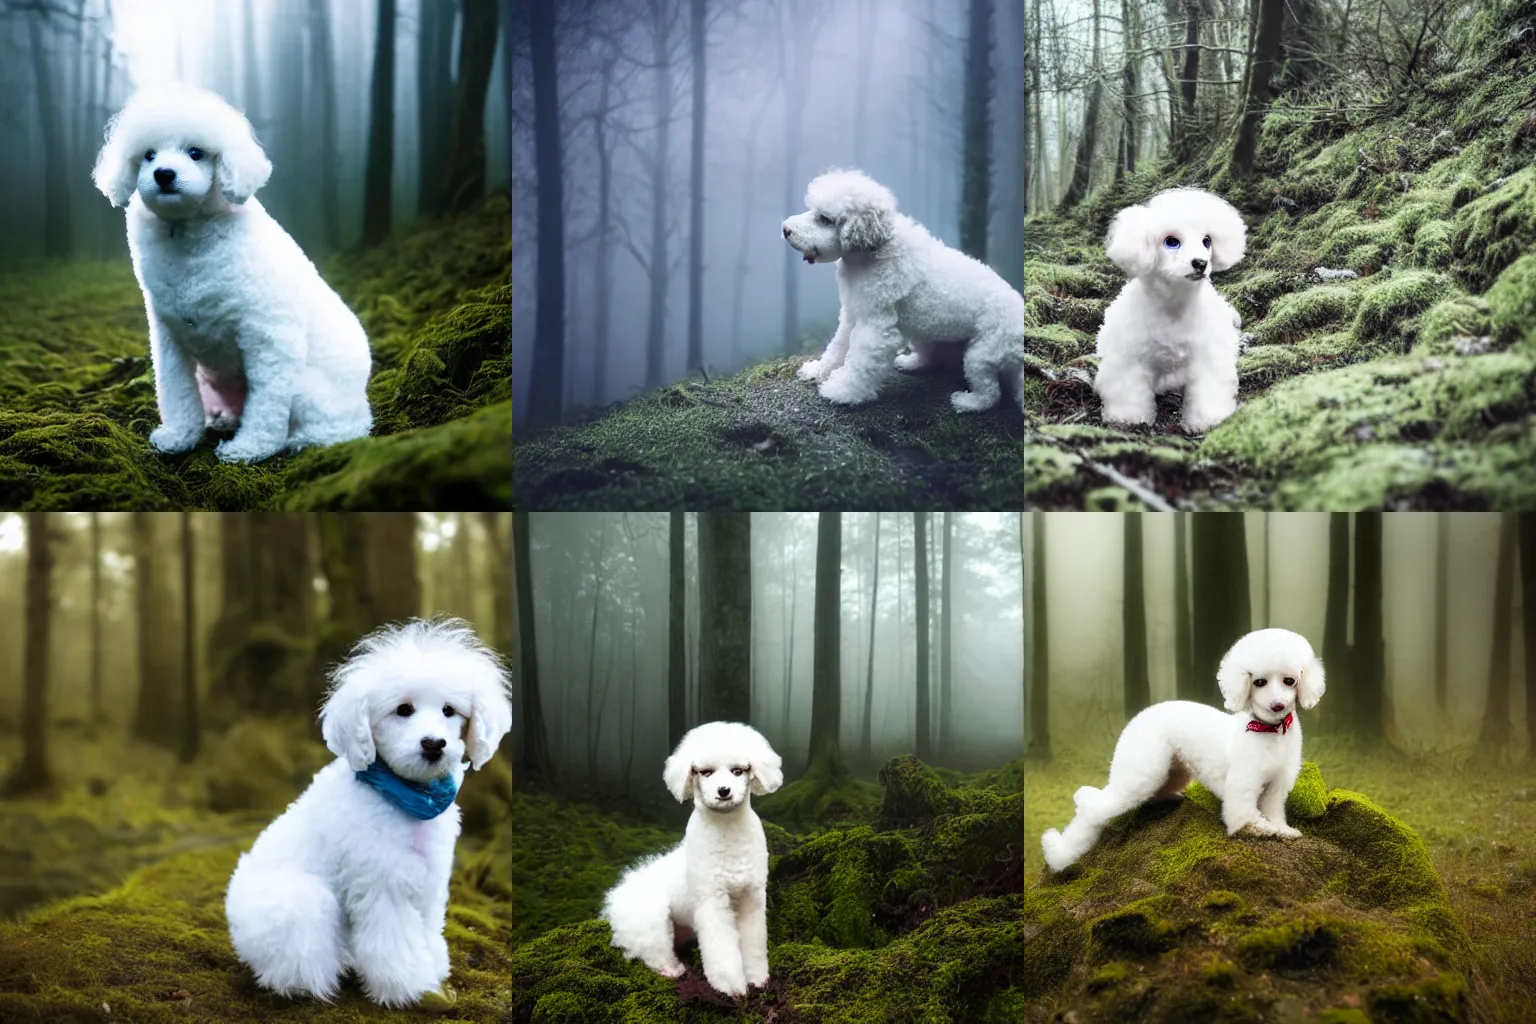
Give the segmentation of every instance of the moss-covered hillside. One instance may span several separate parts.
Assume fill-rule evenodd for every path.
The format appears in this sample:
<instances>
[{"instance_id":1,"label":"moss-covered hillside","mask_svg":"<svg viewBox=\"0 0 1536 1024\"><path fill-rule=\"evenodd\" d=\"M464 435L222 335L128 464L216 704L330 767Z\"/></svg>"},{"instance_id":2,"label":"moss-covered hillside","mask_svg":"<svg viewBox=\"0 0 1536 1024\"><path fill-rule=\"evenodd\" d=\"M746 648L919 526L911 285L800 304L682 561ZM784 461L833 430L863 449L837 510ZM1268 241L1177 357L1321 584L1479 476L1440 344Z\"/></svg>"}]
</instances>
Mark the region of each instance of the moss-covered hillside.
<instances>
[{"instance_id":1,"label":"moss-covered hillside","mask_svg":"<svg viewBox=\"0 0 1536 1024\"><path fill-rule=\"evenodd\" d=\"M1536 50L1518 30L1531 16L1528 3L1480 3L1456 30L1465 44L1459 61L1443 46L1431 76L1368 109L1328 109L1315 97L1281 99L1262 123L1254 179L1240 182L1225 172L1225 144L1202 166L1154 165L1099 193L1068 217L1048 216L1026 222L1026 407L1032 431L1026 457L1027 501L1038 508L1193 507L1509 509L1536 505L1536 254L1527 254L1536 238ZM1183 436L1177 425L1178 397L1164 396L1154 427L1122 429L1103 425L1093 390L1095 332L1124 279L1102 254L1103 233L1113 212L1170 186L1207 186L1239 207L1250 228L1247 259L1214 281L1243 317L1247 346L1239 362L1240 409L1203 438Z\"/></svg>"},{"instance_id":2,"label":"moss-covered hillside","mask_svg":"<svg viewBox=\"0 0 1536 1024\"><path fill-rule=\"evenodd\" d=\"M1007 786L1018 774L1005 772L952 790L935 772L912 758L890 762L882 779L901 810L901 828L866 801L854 801L871 820L813 833L788 832L764 812L770 847L769 922L771 980L766 989L737 1001L715 993L704 980L695 943L680 950L689 972L681 979L666 979L611 947L609 925L595 918L604 892L637 856L676 844L681 835L619 820L601 811L540 796L517 795L514 849L518 882L514 896L518 943L512 954L514 1019L521 1024L688 1024L724 1020L784 1024L879 1024L908 1020L944 1024L1016 1024L1022 1011L1023 935L1020 913L1022 793Z\"/></svg>"},{"instance_id":3,"label":"moss-covered hillside","mask_svg":"<svg viewBox=\"0 0 1536 1024\"><path fill-rule=\"evenodd\" d=\"M219 737L209 737L205 752L193 765L179 765L169 753L146 745L108 740L78 743L74 757L54 762L59 788L51 798L0 801L0 1021L33 1024L116 1021L191 1024L257 1021L327 1024L432 1020L500 1024L510 1015L510 770L493 761L480 773L471 773L459 797L466 827L456 851L446 929L456 1001L450 1009L387 1011L367 1001L355 979L349 979L332 1005L280 997L259 989L231 946L223 909L225 889L239 855L270 820L309 782L313 767L331 758L315 737L313 722L245 722L229 741L250 759L232 758ZM12 761L12 743L0 748L0 761ZM250 774L271 772L252 785Z\"/></svg>"},{"instance_id":4,"label":"moss-covered hillside","mask_svg":"<svg viewBox=\"0 0 1536 1024\"><path fill-rule=\"evenodd\" d=\"M1027 1022L1045 1022L1067 1012L1081 1022L1134 1019L1152 1022L1302 1020L1347 1024L1468 1020L1468 943L1420 836L1359 793L1326 789L1320 771L1308 761L1287 804L1287 819L1304 833L1299 841L1225 835L1216 798L1197 784L1186 799L1148 805L1115 819L1095 848L1067 872L1039 874L1025 892Z\"/></svg>"},{"instance_id":5,"label":"moss-covered hillside","mask_svg":"<svg viewBox=\"0 0 1536 1024\"><path fill-rule=\"evenodd\" d=\"M1017 405L1005 399L986 413L956 414L948 396L964 383L959 371L912 375L893 372L875 402L852 408L834 405L794 375L806 356L761 363L730 378L682 381L619 405L595 421L518 436L516 494L519 509L672 509L813 510L847 508L951 509L1018 509L1022 501L1021 422Z\"/></svg>"},{"instance_id":6,"label":"moss-covered hillside","mask_svg":"<svg viewBox=\"0 0 1536 1024\"><path fill-rule=\"evenodd\" d=\"M374 249L336 255L324 269L325 276L357 313L369 335L375 363L368 392L376 420L374 437L245 466L218 463L212 433L190 454L168 456L150 451L146 439L157 420L142 299L126 257L107 263L39 264L0 275L0 507L19 509L407 510L437 508L504 508L510 505L510 264L508 199L501 193L460 218L419 226Z\"/></svg>"}]
</instances>

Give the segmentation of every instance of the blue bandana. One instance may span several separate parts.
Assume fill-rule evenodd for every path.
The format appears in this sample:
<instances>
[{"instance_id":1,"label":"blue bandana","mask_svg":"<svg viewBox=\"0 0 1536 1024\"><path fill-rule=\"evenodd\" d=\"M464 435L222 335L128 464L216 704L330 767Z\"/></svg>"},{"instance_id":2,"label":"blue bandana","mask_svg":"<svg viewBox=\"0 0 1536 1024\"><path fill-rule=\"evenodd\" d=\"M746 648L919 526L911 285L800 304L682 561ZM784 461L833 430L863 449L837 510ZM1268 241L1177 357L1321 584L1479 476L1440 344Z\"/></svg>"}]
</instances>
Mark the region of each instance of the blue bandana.
<instances>
[{"instance_id":1,"label":"blue bandana","mask_svg":"<svg viewBox=\"0 0 1536 1024\"><path fill-rule=\"evenodd\" d=\"M356 779L377 791L390 803L408 815L420 820L430 820L445 811L454 801L458 786L451 774L442 776L429 783L421 783L401 778L392 771L380 760L375 760L366 770L355 772Z\"/></svg>"}]
</instances>

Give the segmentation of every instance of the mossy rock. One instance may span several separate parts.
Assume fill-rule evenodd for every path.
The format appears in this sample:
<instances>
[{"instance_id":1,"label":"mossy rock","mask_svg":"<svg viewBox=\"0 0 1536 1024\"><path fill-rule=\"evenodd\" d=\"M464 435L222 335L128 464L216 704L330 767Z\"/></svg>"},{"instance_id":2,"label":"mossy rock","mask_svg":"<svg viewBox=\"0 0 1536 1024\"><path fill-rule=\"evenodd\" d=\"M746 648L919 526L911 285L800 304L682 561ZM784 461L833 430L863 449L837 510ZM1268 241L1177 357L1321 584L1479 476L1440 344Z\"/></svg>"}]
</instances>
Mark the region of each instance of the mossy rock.
<instances>
[{"instance_id":1,"label":"mossy rock","mask_svg":"<svg viewBox=\"0 0 1536 1024\"><path fill-rule=\"evenodd\" d=\"M307 787L315 769L330 759L329 752L314 739L305 739L286 723L254 718L238 722L218 741L209 745L203 780L208 808L220 812L245 811L281 811Z\"/></svg>"},{"instance_id":2,"label":"mossy rock","mask_svg":"<svg viewBox=\"0 0 1536 1024\"><path fill-rule=\"evenodd\" d=\"M1195 798L1147 805L1111 821L1098 845L1070 870L1045 875L1025 892L1026 965L1024 988L1031 1020L1070 1014L1082 1022L1121 1019L1128 1013L1149 1022L1266 1020L1284 1004L1300 1019L1349 1020L1363 1003L1375 1021L1466 1021L1468 945L1421 839L1409 828L1359 794L1324 789L1320 771L1308 762L1288 802L1288 815L1304 835L1296 841L1226 834L1211 799Z\"/></svg>"}]
</instances>

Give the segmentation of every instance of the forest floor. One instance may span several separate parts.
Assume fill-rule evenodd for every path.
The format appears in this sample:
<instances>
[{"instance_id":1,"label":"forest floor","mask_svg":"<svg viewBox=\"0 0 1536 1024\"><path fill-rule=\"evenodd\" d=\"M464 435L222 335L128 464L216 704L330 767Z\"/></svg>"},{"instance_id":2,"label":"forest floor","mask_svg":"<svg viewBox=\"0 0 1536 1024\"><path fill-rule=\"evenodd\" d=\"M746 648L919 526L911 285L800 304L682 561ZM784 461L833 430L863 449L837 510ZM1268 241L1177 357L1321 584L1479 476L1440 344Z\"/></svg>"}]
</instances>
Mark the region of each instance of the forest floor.
<instances>
[{"instance_id":1,"label":"forest floor","mask_svg":"<svg viewBox=\"0 0 1536 1024\"><path fill-rule=\"evenodd\" d=\"M221 436L210 432L193 452L168 456L149 450L146 437L158 422L142 298L126 256L107 263L43 263L6 270L0 283L0 507L15 509L397 510L507 508L510 503L510 223L508 199L502 192L460 217L418 225L371 249L337 254L326 264L324 276L360 318L374 351L369 396L375 419L374 436L248 465L221 464L212 452Z\"/></svg>"},{"instance_id":2,"label":"forest floor","mask_svg":"<svg viewBox=\"0 0 1536 1024\"><path fill-rule=\"evenodd\" d=\"M1455 70L1438 69L1370 110L1336 110L1319 95L1282 98L1262 123L1254 179L1238 182L1224 170L1225 144L1203 167L1158 162L1097 193L1071 213L1026 221L1026 501L1038 509L1127 508L1512 509L1536 504L1536 254L1536 113L1536 46L1515 33L1529 7L1503 2L1479 6L1469 20L1470 46ZM1091 383L1097 364L1093 343L1106 307L1125 281L1103 254L1104 231L1115 211L1180 184L1210 188L1240 208L1250 228L1246 260L1214 281L1242 317L1246 348L1239 361L1240 410L1203 437L1188 437L1178 428L1179 396L1163 396L1151 428L1105 426Z\"/></svg>"},{"instance_id":3,"label":"forest floor","mask_svg":"<svg viewBox=\"0 0 1536 1024\"><path fill-rule=\"evenodd\" d=\"M757 364L729 378L687 379L614 406L592 421L518 436L516 493L519 510L671 509L810 510L849 508L952 509L1019 509L1023 503L1022 424L1017 405L1005 399L984 414L956 414L949 394L965 385L957 367L920 375L892 372L876 401L853 409L832 404L794 374L807 357L797 356Z\"/></svg>"},{"instance_id":4,"label":"forest floor","mask_svg":"<svg viewBox=\"0 0 1536 1024\"><path fill-rule=\"evenodd\" d=\"M89 741L76 731L56 731L52 738L56 791L50 798L0 799L0 1020L19 1024L99 1021L192 1022L264 1021L325 1024L435 1020L501 1024L510 1012L508 944L510 937L510 772L494 758L484 771L469 775L459 799L466 830L457 847L446 931L458 1000L450 1011L426 1015L419 1009L387 1011L370 1003L350 978L332 1005L279 997L259 989L230 944L223 907L225 888L240 853L308 782L314 768L330 760L312 722L251 722L223 737L206 737L203 755L185 767L164 750L117 737ZM0 741L0 765L15 764L20 746Z\"/></svg>"},{"instance_id":5,"label":"forest floor","mask_svg":"<svg viewBox=\"0 0 1536 1024\"><path fill-rule=\"evenodd\" d=\"M738 1000L719 995L704 982L696 943L679 950L689 972L677 981L660 976L610 945L610 926L597 918L604 893L634 860L677 844L682 830L540 792L514 794L514 877L513 1020L521 1024L699 1024L710 1020L789 1024L868 1024L919 1019L937 1024L1015 1024L1019 1020L1023 941L1019 896L1021 864L1018 837L1021 763L969 776L933 770L909 757L891 760L882 771L882 785L849 779L829 801L789 786L753 804L764 820L771 855L768 912L772 979L765 989ZM783 816L815 806L821 814L813 823Z\"/></svg>"},{"instance_id":6,"label":"forest floor","mask_svg":"<svg viewBox=\"0 0 1536 1024\"><path fill-rule=\"evenodd\" d=\"M1536 1019L1536 976L1531 973L1532 950L1536 950L1536 772L1513 773L1506 767L1356 752L1348 743L1325 737L1308 741L1307 756L1319 766L1327 785L1364 794L1423 837L1433 868L1445 886L1455 918L1470 944L1468 1003L1471 1020L1480 1024L1518 1024ZM1037 886L1045 868L1038 838L1047 828L1063 826L1072 816L1072 795L1081 784L1101 785L1112 748L1060 751L1051 763L1027 762L1025 781L1025 886Z\"/></svg>"}]
</instances>

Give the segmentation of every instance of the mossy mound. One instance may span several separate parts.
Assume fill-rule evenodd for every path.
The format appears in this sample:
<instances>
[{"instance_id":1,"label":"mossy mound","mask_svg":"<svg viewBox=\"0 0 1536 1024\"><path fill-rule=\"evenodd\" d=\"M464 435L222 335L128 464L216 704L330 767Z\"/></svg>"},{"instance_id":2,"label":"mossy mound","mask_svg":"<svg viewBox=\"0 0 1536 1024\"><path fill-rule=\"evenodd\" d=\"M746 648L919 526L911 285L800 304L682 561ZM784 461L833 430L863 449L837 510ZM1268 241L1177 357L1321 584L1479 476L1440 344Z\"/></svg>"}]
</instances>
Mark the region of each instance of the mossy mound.
<instances>
[{"instance_id":1,"label":"mossy mound","mask_svg":"<svg viewBox=\"0 0 1536 1024\"><path fill-rule=\"evenodd\" d=\"M459 218L425 223L370 250L335 255L326 267L326 277L358 315L369 335L375 370L368 389L376 420L373 436L331 448L275 457L252 466L221 464L212 452L220 437L209 434L194 452L169 457L149 450L146 437L158 422L141 297L126 258L106 264L68 263L9 268L0 279L0 354L0 506L15 509L210 509L214 510L504 508L510 503L510 206L505 193L492 196Z\"/></svg>"},{"instance_id":2,"label":"mossy mound","mask_svg":"<svg viewBox=\"0 0 1536 1024\"><path fill-rule=\"evenodd\" d=\"M1253 179L1238 181L1226 170L1227 143L1187 165L1158 160L1093 195L1076 211L1026 221L1027 418L1033 431L1025 454L1028 502L1038 508L1313 508L1518 509L1536 504L1536 259L1524 255L1536 242L1536 150L1526 124L1536 51L1506 43L1529 16L1528 4L1497 0L1458 24L1460 56L1424 79L1422 88L1376 106L1329 111L1309 99L1280 98L1262 122ZM1152 427L1124 429L1104 425L1093 389L1095 331L1124 280L1102 253L1103 232L1113 212L1176 184L1212 188L1239 207L1250 229L1247 259L1215 281L1243 318L1248 344L1239 361L1239 411L1203 438L1181 433L1179 395L1162 396Z\"/></svg>"},{"instance_id":3,"label":"mossy mound","mask_svg":"<svg viewBox=\"0 0 1536 1024\"><path fill-rule=\"evenodd\" d=\"M205 768L202 774L207 806L216 812L249 811L279 812L301 793L318 769L333 757L312 734L310 725L264 719L247 719L238 722L216 743L210 745L204 754Z\"/></svg>"},{"instance_id":4,"label":"mossy mound","mask_svg":"<svg viewBox=\"0 0 1536 1024\"><path fill-rule=\"evenodd\" d=\"M859 507L938 509L1017 509L1022 503L1021 451L1022 425L1017 406L1005 397L987 413L958 414L950 406L949 393L964 386L958 371L911 375L893 372L875 402L853 408L833 405L795 376L804 356L761 363L729 378L681 381L616 406L597 420L518 436L517 471L518 507L530 509L825 509Z\"/></svg>"},{"instance_id":5,"label":"mossy mound","mask_svg":"<svg viewBox=\"0 0 1536 1024\"><path fill-rule=\"evenodd\" d=\"M1083 861L1063 873L1047 873L1025 891L1027 1021L1041 1021L1069 1012L1082 1022L1133 1018L1150 1022L1356 1019L1390 1023L1467 1020L1466 937L1453 917L1448 897L1417 834L1358 793L1324 789L1320 772L1309 762L1287 805L1304 837L1293 841L1225 834L1213 796L1197 791L1189 799L1152 804L1117 818Z\"/></svg>"},{"instance_id":6,"label":"mossy mound","mask_svg":"<svg viewBox=\"0 0 1536 1024\"><path fill-rule=\"evenodd\" d=\"M447 1014L429 1015L418 1009L389 1011L368 1002L355 981L349 981L333 1004L283 998L258 989L250 972L234 956L223 911L224 891L240 850L232 847L173 857L136 873L121 886L100 896L77 897L35 912L20 922L0 924L0 1020L44 1024L112 1020L155 1022L258 1020L285 1022L323 1022L453 1020L493 1023L507 1020L511 1010L508 951L509 933L505 897L476 886L477 873L461 867L453 876L446 929L452 967L450 979L459 999Z\"/></svg>"},{"instance_id":7,"label":"mossy mound","mask_svg":"<svg viewBox=\"0 0 1536 1024\"><path fill-rule=\"evenodd\" d=\"M696 943L679 949L689 972L678 981L661 977L613 947L607 923L594 919L604 890L631 858L620 851L646 852L676 842L676 834L658 844L656 831L624 824L598 811L522 795L514 843L520 852L516 897L519 937L530 934L523 922L530 914L548 928L513 951L514 1021L633 1024L730 1020L878 1024L900 1019L972 1024L1014 1024L1022 1012L1023 924L1020 914L1022 792L1005 796L990 787L992 777L970 781L964 811L936 815L923 828L881 830L866 824L796 836L765 822L787 848L771 857L768 908L772 978L767 988L738 1001L721 996L705 983ZM935 776L919 763L912 771Z\"/></svg>"}]
</instances>

